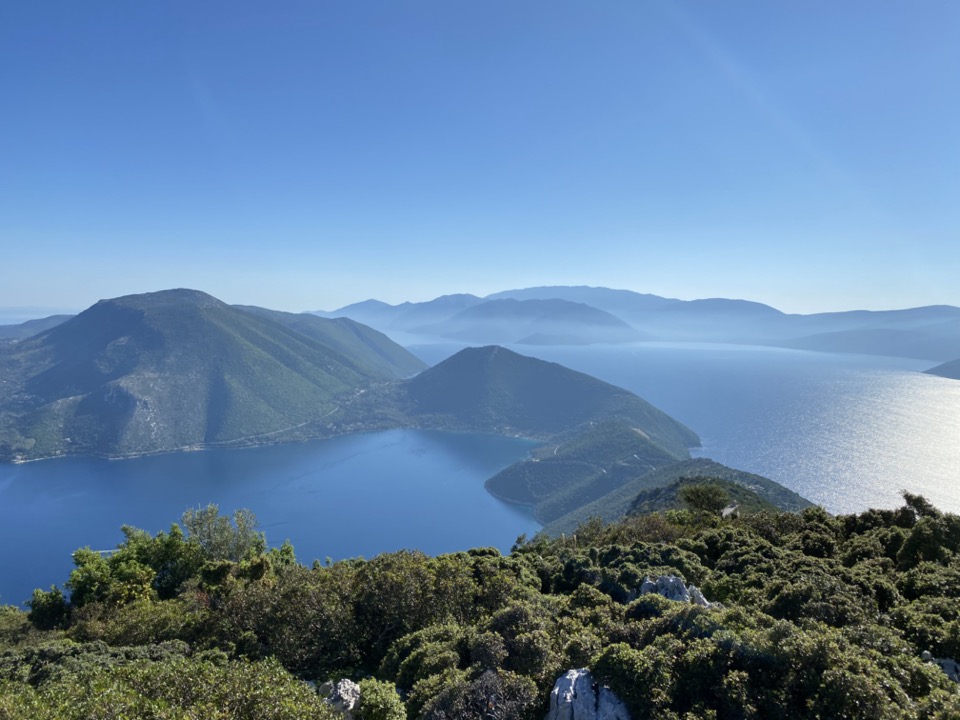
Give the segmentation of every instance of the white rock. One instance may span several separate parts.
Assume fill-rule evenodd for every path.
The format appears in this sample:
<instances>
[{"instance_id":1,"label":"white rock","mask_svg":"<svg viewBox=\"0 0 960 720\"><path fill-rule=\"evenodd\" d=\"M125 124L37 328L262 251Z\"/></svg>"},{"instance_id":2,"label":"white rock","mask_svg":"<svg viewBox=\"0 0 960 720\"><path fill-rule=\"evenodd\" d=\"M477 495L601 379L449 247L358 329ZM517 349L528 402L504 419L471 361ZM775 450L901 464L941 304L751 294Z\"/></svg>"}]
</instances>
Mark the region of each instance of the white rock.
<instances>
[{"instance_id":1,"label":"white rock","mask_svg":"<svg viewBox=\"0 0 960 720\"><path fill-rule=\"evenodd\" d=\"M657 583L648 576L645 576L639 591L640 595L657 592Z\"/></svg>"},{"instance_id":2,"label":"white rock","mask_svg":"<svg viewBox=\"0 0 960 720\"><path fill-rule=\"evenodd\" d=\"M345 720L353 720L353 711L359 703L360 695L360 688L358 684L348 679L342 679L335 684L328 682L321 685L319 691L326 694L324 702L340 713Z\"/></svg>"},{"instance_id":3,"label":"white rock","mask_svg":"<svg viewBox=\"0 0 960 720\"><path fill-rule=\"evenodd\" d=\"M647 575L639 587L639 595L654 593L658 594L670 600L681 602L692 602L697 605L707 608L722 608L722 604L709 602L695 585L686 586L680 577L673 575L665 575L652 579Z\"/></svg>"},{"instance_id":4,"label":"white rock","mask_svg":"<svg viewBox=\"0 0 960 720\"><path fill-rule=\"evenodd\" d=\"M583 668L570 670L556 681L550 697L550 708L545 720L630 720L626 707L612 691L605 687L597 688L589 669Z\"/></svg>"},{"instance_id":5,"label":"white rock","mask_svg":"<svg viewBox=\"0 0 960 720\"><path fill-rule=\"evenodd\" d=\"M712 605L704 596L698 587L694 585L690 585L688 589L690 597L692 603L709 609Z\"/></svg>"},{"instance_id":6,"label":"white rock","mask_svg":"<svg viewBox=\"0 0 960 720\"><path fill-rule=\"evenodd\" d=\"M680 602L690 602L690 593L682 579L677 576L670 575L657 577L657 592L668 599Z\"/></svg>"}]
</instances>

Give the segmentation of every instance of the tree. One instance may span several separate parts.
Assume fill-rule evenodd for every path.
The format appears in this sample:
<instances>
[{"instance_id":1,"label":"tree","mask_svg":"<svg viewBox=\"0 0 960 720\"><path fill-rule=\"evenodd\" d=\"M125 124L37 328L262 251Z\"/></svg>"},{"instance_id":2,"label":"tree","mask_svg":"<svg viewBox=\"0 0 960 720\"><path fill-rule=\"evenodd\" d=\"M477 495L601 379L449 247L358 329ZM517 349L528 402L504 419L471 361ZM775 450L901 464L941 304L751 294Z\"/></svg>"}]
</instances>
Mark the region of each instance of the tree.
<instances>
[{"instance_id":1,"label":"tree","mask_svg":"<svg viewBox=\"0 0 960 720\"><path fill-rule=\"evenodd\" d=\"M360 697L359 708L353 713L358 720L406 720L407 716L404 705L394 685L371 678L360 680Z\"/></svg>"},{"instance_id":2,"label":"tree","mask_svg":"<svg viewBox=\"0 0 960 720\"><path fill-rule=\"evenodd\" d=\"M679 491L680 497L691 510L718 515L729 504L730 498L727 492L720 486L708 483L697 483L682 486Z\"/></svg>"},{"instance_id":3,"label":"tree","mask_svg":"<svg viewBox=\"0 0 960 720\"><path fill-rule=\"evenodd\" d=\"M256 517L251 511L244 509L234 511L233 516L220 515L218 505L210 503L206 508L189 509L183 515L181 520L188 533L190 540L197 542L201 547L207 560L225 560L237 562L257 556L265 551L266 543L264 534L256 530L257 524Z\"/></svg>"},{"instance_id":4,"label":"tree","mask_svg":"<svg viewBox=\"0 0 960 720\"><path fill-rule=\"evenodd\" d=\"M30 623L35 627L42 630L50 630L65 627L68 617L68 607L64 594L59 588L52 586L50 591L34 590L32 598L28 603L30 610L27 617Z\"/></svg>"}]
</instances>

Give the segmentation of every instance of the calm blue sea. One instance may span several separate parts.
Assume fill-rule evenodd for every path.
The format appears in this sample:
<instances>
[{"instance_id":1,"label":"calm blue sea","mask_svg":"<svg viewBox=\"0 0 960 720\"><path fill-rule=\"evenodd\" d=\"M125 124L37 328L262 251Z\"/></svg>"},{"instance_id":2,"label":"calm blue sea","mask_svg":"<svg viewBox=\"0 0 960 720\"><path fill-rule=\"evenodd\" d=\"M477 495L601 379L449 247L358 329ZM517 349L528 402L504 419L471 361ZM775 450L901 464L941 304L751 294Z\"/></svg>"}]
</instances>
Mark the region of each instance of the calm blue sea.
<instances>
[{"instance_id":1,"label":"calm blue sea","mask_svg":"<svg viewBox=\"0 0 960 720\"><path fill-rule=\"evenodd\" d=\"M532 442L495 436L417 431L391 431L296 444L237 450L214 450L114 461L86 458L67 458L16 465L0 465L0 595L0 604L17 604L30 597L33 588L63 583L72 567L70 556L76 548L113 549L123 538L120 528L123 523L156 532L167 529L188 508L217 503L224 513L243 507L254 511L271 547L290 539L301 562L362 556L408 548L435 554L491 545L507 552L520 533L534 534L539 527L528 511L496 500L483 489L484 480L527 454Z\"/></svg>"},{"instance_id":2,"label":"calm blue sea","mask_svg":"<svg viewBox=\"0 0 960 720\"><path fill-rule=\"evenodd\" d=\"M0 603L20 603L34 587L63 582L70 568L69 552L83 545L106 550L121 540L120 524L131 524L155 532L166 528L187 508L216 501L224 511L246 506L257 514L272 546L290 538L301 561L355 556L413 547L436 554L485 544L507 549L519 534L535 532L537 525L527 513L494 500L483 489L483 480L526 454L530 445L518 440L485 436L395 431L293 445L169 455L121 461L72 458L0 468ZM516 351L554 361L632 390L699 432L705 446L696 454L777 480L835 513L898 505L902 489L923 494L944 510L960 511L960 382L921 374L932 362L737 346L642 343L628 346L551 347L517 346ZM431 364L459 349L450 344L419 344L410 348Z\"/></svg>"}]
</instances>

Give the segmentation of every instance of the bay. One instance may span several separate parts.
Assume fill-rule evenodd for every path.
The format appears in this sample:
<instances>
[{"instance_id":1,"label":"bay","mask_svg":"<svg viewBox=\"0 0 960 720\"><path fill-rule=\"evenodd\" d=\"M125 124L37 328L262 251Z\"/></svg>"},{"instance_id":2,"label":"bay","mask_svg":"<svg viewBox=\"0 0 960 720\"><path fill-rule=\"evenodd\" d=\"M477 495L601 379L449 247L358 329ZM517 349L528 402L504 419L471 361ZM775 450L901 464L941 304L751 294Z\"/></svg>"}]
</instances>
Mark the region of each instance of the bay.
<instances>
[{"instance_id":1,"label":"bay","mask_svg":"<svg viewBox=\"0 0 960 720\"><path fill-rule=\"evenodd\" d=\"M120 525L126 523L155 532L168 528L186 508L217 502L225 512L245 506L256 513L272 546L290 538L301 562L369 555L403 548L418 548L433 554L488 544L506 550L520 533L533 534L539 527L526 511L500 503L485 492L483 482L500 469L525 456L531 445L517 439L411 431L393 431L292 445L155 456L123 461L68 458L0 468L0 539L7 549L0 557L0 602L19 603L34 588L64 581L71 567L69 553L83 545L106 550L121 540ZM897 507L902 489L922 494L944 510L960 513L960 382L922 374L933 363L899 358L819 353L748 346L676 343L638 343L613 346L559 347L514 346L515 351L560 363L631 390L699 432L704 446L693 453L776 480L833 512L856 512L871 507ZM407 342L428 363L440 362L463 345Z\"/></svg>"},{"instance_id":2,"label":"bay","mask_svg":"<svg viewBox=\"0 0 960 720\"><path fill-rule=\"evenodd\" d=\"M834 513L858 512L871 507L893 508L902 504L901 490L922 494L943 510L960 513L960 381L923 374L937 362L867 355L822 353L765 347L715 344L646 342L611 346L510 346L514 351L559 363L633 391L698 432L704 445L693 454L773 479ZM410 349L431 364L458 350L458 346L440 343L413 344Z\"/></svg>"},{"instance_id":3,"label":"bay","mask_svg":"<svg viewBox=\"0 0 960 720\"><path fill-rule=\"evenodd\" d=\"M533 534L539 527L528 511L499 501L484 491L484 480L527 454L533 443L499 436L398 430L286 445L170 454L115 461L81 457L62 458L0 468L0 603L17 604L27 599L34 588L63 583L72 569L71 552L86 545L97 551L113 548L123 539L121 524L132 525L154 533L167 529L188 508L217 503L223 513L246 507L255 513L271 547L290 539L301 563L371 555L402 549L419 549L431 555L490 545L507 552L520 533Z\"/></svg>"}]
</instances>

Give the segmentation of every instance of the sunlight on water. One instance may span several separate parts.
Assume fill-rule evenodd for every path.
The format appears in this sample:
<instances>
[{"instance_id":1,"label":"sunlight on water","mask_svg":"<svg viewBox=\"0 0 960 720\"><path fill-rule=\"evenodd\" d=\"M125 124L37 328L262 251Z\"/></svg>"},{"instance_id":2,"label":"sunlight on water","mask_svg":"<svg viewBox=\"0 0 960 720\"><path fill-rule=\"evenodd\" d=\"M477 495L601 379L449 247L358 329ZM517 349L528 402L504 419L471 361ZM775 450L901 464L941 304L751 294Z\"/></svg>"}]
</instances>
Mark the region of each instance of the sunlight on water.
<instances>
[{"instance_id":1,"label":"sunlight on water","mask_svg":"<svg viewBox=\"0 0 960 720\"><path fill-rule=\"evenodd\" d=\"M561 363L631 390L693 428L701 437L704 446L694 454L774 479L833 512L855 512L871 507L894 507L900 504L900 490L922 494L946 511L960 511L960 382L921 373L935 363L907 359L805 352L772 348L672 343L641 343L630 346L571 348L536 348L516 346L517 351Z\"/></svg>"},{"instance_id":2,"label":"sunlight on water","mask_svg":"<svg viewBox=\"0 0 960 720\"><path fill-rule=\"evenodd\" d=\"M960 511L960 382L916 373L863 372L856 380L834 388L836 400L822 404L823 411L814 423L804 423L809 429L808 443L785 447L787 451L808 457L812 472L800 476L802 491L833 510L854 511L867 506L889 507L897 504L901 489L922 494L943 510ZM835 483L819 481L815 478L833 476L843 480Z\"/></svg>"}]
</instances>

